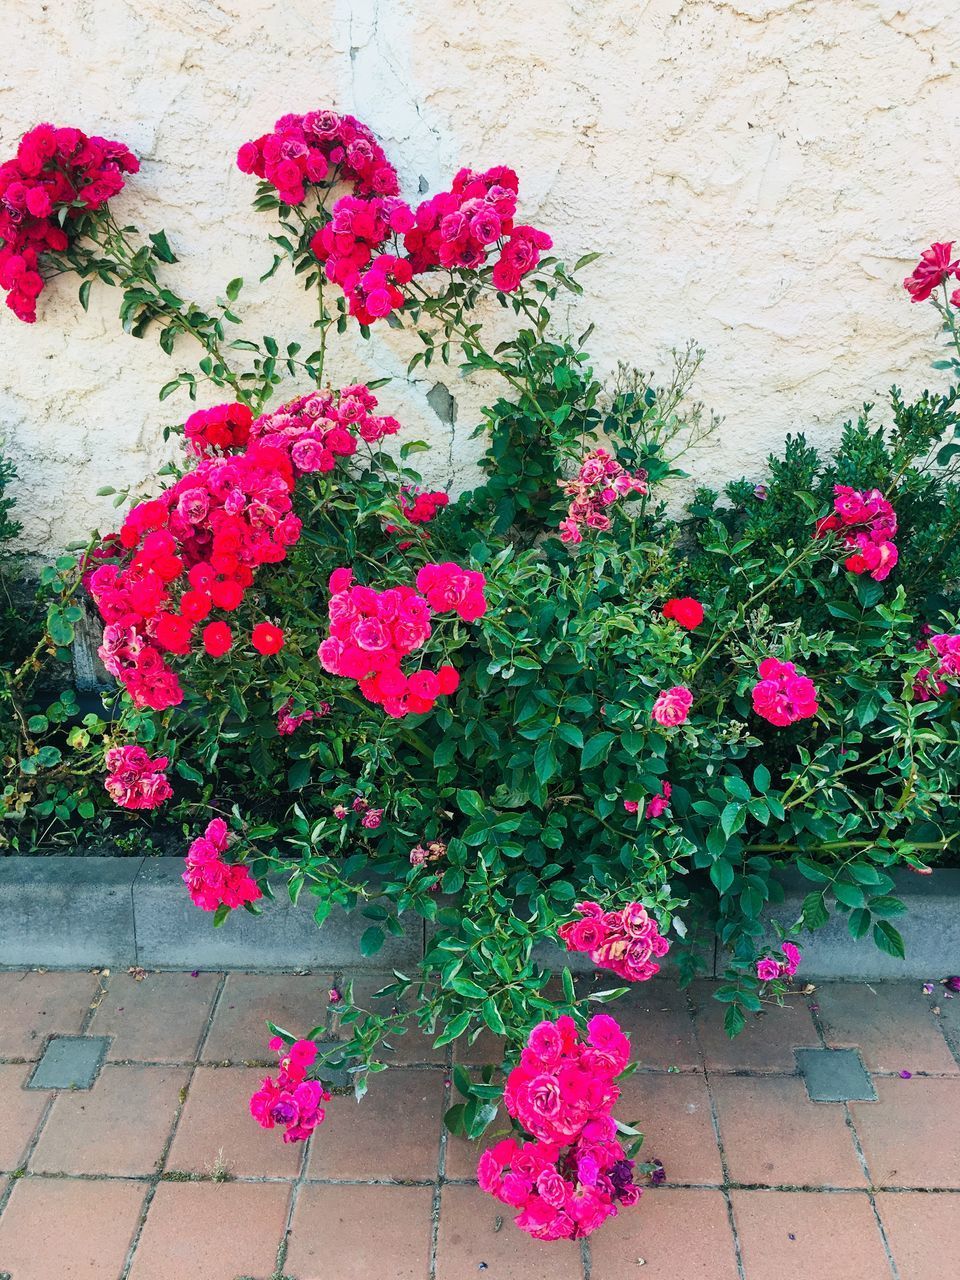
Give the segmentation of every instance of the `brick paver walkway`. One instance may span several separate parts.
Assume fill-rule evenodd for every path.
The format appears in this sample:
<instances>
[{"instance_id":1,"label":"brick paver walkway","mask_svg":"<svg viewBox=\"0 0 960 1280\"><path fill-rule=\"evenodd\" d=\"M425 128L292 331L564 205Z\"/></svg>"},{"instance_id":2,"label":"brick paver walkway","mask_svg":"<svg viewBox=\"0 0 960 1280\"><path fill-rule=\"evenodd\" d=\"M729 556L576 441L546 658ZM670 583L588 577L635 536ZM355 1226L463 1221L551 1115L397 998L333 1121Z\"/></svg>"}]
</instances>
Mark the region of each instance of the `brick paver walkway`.
<instances>
[{"instance_id":1,"label":"brick paver walkway","mask_svg":"<svg viewBox=\"0 0 960 1280\"><path fill-rule=\"evenodd\" d=\"M686 993L656 980L615 1010L631 1035L640 1070L626 1082L618 1114L646 1132L645 1157L663 1161L668 1182L645 1192L638 1207L609 1222L587 1246L534 1244L512 1227L506 1210L478 1191L474 1179L476 1151L442 1133L441 1115L451 1096L450 1059L419 1036L399 1041L395 1069L377 1076L359 1109L350 1096L335 1099L310 1147L286 1147L247 1116L247 1098L269 1060L265 1017L300 1033L332 1016L326 1001L332 975L263 975L0 972L0 1275L17 1280L598 1280L954 1280L960 1273L960 1001L923 993L919 984L876 986L828 984L756 1019L737 1042L728 1042L706 983ZM797 1048L857 1048L874 1084L876 1101L812 1103L793 1052ZM51 1034L107 1037L105 1062L91 1090L25 1090L25 1085ZM484 1061L489 1044L456 1053L458 1062Z\"/></svg>"}]
</instances>

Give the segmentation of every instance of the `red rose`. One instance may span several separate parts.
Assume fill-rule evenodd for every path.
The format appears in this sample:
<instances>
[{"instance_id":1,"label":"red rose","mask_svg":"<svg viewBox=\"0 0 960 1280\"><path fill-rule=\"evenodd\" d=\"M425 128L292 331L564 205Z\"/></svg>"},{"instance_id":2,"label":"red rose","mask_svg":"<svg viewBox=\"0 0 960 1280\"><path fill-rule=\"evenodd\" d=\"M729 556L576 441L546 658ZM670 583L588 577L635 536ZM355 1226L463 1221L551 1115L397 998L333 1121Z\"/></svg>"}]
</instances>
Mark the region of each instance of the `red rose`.
<instances>
[{"instance_id":1,"label":"red rose","mask_svg":"<svg viewBox=\"0 0 960 1280\"><path fill-rule=\"evenodd\" d=\"M265 657L278 653L284 644L284 635L283 630L269 623L263 622L257 624L253 629L251 638L254 648Z\"/></svg>"},{"instance_id":2,"label":"red rose","mask_svg":"<svg viewBox=\"0 0 960 1280\"><path fill-rule=\"evenodd\" d=\"M662 611L665 618L673 620L684 629L692 630L699 626L704 620L704 611L702 606L696 599L689 597L669 599L665 604Z\"/></svg>"},{"instance_id":3,"label":"red rose","mask_svg":"<svg viewBox=\"0 0 960 1280\"><path fill-rule=\"evenodd\" d=\"M220 657L227 653L232 646L232 633L230 628L225 622L216 621L211 623L203 630L202 637L205 650L211 657Z\"/></svg>"}]
</instances>

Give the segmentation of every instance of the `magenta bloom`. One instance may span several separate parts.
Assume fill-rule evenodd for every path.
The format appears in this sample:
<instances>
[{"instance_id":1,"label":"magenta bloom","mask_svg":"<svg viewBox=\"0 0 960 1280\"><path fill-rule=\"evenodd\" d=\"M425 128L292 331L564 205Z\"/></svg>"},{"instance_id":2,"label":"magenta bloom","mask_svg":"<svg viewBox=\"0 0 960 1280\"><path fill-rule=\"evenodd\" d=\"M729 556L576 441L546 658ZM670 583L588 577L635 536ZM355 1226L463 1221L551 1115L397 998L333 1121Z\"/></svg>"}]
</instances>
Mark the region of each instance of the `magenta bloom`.
<instances>
[{"instance_id":1,"label":"magenta bloom","mask_svg":"<svg viewBox=\"0 0 960 1280\"><path fill-rule=\"evenodd\" d=\"M582 902L574 905L582 918L566 923L558 928L558 935L569 951L587 953L596 966L609 969L629 982L647 981L658 973L660 966L656 961L669 951L669 942L659 931L657 924L640 902L633 902L618 911L604 912L598 903Z\"/></svg>"},{"instance_id":2,"label":"magenta bloom","mask_svg":"<svg viewBox=\"0 0 960 1280\"><path fill-rule=\"evenodd\" d=\"M780 976L780 966L777 961L771 958L763 958L757 962L756 969L758 978L763 982L773 981Z\"/></svg>"},{"instance_id":3,"label":"magenta bloom","mask_svg":"<svg viewBox=\"0 0 960 1280\"><path fill-rule=\"evenodd\" d=\"M920 302L929 298L933 292L951 276L957 274L960 269L960 260L951 260L953 242L935 242L921 254L921 258L914 270L902 283L910 295L912 302Z\"/></svg>"},{"instance_id":4,"label":"magenta bloom","mask_svg":"<svg viewBox=\"0 0 960 1280\"><path fill-rule=\"evenodd\" d=\"M817 691L811 680L798 674L793 663L770 657L760 663L758 669L760 680L752 689L753 710L776 727L785 727L799 720L815 716L818 710Z\"/></svg>"},{"instance_id":5,"label":"magenta bloom","mask_svg":"<svg viewBox=\"0 0 960 1280\"><path fill-rule=\"evenodd\" d=\"M660 692L657 696L652 709L652 718L658 723L667 727L673 727L683 723L687 720L693 699L691 691L684 686L675 686Z\"/></svg>"},{"instance_id":6,"label":"magenta bloom","mask_svg":"<svg viewBox=\"0 0 960 1280\"><path fill-rule=\"evenodd\" d=\"M164 772L168 764L168 757L158 757L151 760L144 748L134 743L109 748L104 755L105 763L109 771L105 781L105 788L113 800L121 807L132 810L143 810L156 808L173 796L173 791Z\"/></svg>"},{"instance_id":7,"label":"magenta bloom","mask_svg":"<svg viewBox=\"0 0 960 1280\"><path fill-rule=\"evenodd\" d=\"M630 1043L612 1016L598 1014L588 1025L586 1043L580 1039L571 1017L541 1023L532 1030L518 1065L508 1076L504 1096L507 1110L532 1137L504 1139L481 1154L477 1174L481 1189L517 1211L514 1223L537 1240L579 1239L589 1235L620 1208L637 1202L641 1190L633 1181L634 1162L626 1158L611 1112L620 1094L615 1080L629 1061Z\"/></svg>"}]
</instances>

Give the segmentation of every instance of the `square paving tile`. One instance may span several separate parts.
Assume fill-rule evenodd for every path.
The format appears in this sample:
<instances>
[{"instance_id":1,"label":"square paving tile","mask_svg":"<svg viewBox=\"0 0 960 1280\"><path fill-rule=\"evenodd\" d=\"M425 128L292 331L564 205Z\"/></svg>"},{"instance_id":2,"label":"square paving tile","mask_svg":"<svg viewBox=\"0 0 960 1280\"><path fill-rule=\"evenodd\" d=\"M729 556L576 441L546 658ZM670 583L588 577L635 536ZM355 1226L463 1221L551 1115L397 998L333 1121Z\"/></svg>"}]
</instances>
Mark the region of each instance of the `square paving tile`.
<instances>
[{"instance_id":1,"label":"square paving tile","mask_svg":"<svg viewBox=\"0 0 960 1280\"><path fill-rule=\"evenodd\" d=\"M535 1241L514 1226L512 1211L475 1187L445 1186L442 1192L438 1241L436 1280L520 1280L582 1280L581 1252L575 1242L563 1241L547 1243ZM317 1275L309 1280L328 1280Z\"/></svg>"},{"instance_id":2,"label":"square paving tile","mask_svg":"<svg viewBox=\"0 0 960 1280\"><path fill-rule=\"evenodd\" d=\"M953 1079L894 1078L875 1079L879 1102L875 1104L854 1102L850 1106L874 1185L925 1188L960 1188L960 1081Z\"/></svg>"},{"instance_id":3,"label":"square paving tile","mask_svg":"<svg viewBox=\"0 0 960 1280\"><path fill-rule=\"evenodd\" d=\"M721 1183L723 1179L708 1093L704 1077L699 1074L646 1074L636 1073L621 1082L622 1095L615 1109L617 1118L639 1129L645 1136L639 1157L640 1161L661 1160L669 1183Z\"/></svg>"},{"instance_id":4,"label":"square paving tile","mask_svg":"<svg viewBox=\"0 0 960 1280\"><path fill-rule=\"evenodd\" d=\"M813 999L817 1004L826 1042L831 1047L859 1047L867 1068L872 1071L893 1071L930 1072L958 1074L960 1070L932 1013L930 998L923 994L920 983L880 983L873 985L858 983L830 983L819 987Z\"/></svg>"},{"instance_id":5,"label":"square paving tile","mask_svg":"<svg viewBox=\"0 0 960 1280\"><path fill-rule=\"evenodd\" d=\"M444 1074L441 1070L396 1068L370 1077L368 1093L358 1105L352 1095L335 1096L326 1108L326 1119L311 1142L308 1171L309 1178L349 1178L436 1179L443 1105Z\"/></svg>"},{"instance_id":6,"label":"square paving tile","mask_svg":"<svg viewBox=\"0 0 960 1280\"><path fill-rule=\"evenodd\" d=\"M746 1280L860 1280L892 1280L880 1233L867 1195L854 1192L785 1192L760 1190L731 1192Z\"/></svg>"},{"instance_id":7,"label":"square paving tile","mask_svg":"<svg viewBox=\"0 0 960 1280\"><path fill-rule=\"evenodd\" d=\"M297 1036L303 1036L315 1027L324 1023L328 1004L329 981L314 975L232 973L227 976L223 992L209 1034L200 1053L204 1062L276 1062L276 1057L269 1048L270 1032L267 1026L268 1020Z\"/></svg>"},{"instance_id":8,"label":"square paving tile","mask_svg":"<svg viewBox=\"0 0 960 1280\"><path fill-rule=\"evenodd\" d=\"M766 1185L856 1187L867 1185L855 1148L853 1132L847 1127L843 1106L827 1107L810 1102L802 1080L790 1077L751 1078L714 1076L711 1082L730 1179L735 1182Z\"/></svg>"},{"instance_id":9,"label":"square paving tile","mask_svg":"<svg viewBox=\"0 0 960 1280\"><path fill-rule=\"evenodd\" d=\"M30 1172L121 1175L135 1176L155 1173L179 1109L179 1096L188 1079L187 1068L107 1065L90 1092L69 1091L58 1094L29 1164Z\"/></svg>"},{"instance_id":10,"label":"square paving tile","mask_svg":"<svg viewBox=\"0 0 960 1280\"><path fill-rule=\"evenodd\" d=\"M55 1033L66 1034L79 1032L84 1018L98 988L98 977L91 973L69 972L25 972L0 972L0 1057L22 1057L32 1059L39 1057L46 1037Z\"/></svg>"},{"instance_id":11,"label":"square paving tile","mask_svg":"<svg viewBox=\"0 0 960 1280\"><path fill-rule=\"evenodd\" d=\"M948 1192L937 1194L919 1192L881 1193L876 1194L877 1206L902 1280L944 1280L945 1259L960 1259L960 1194Z\"/></svg>"},{"instance_id":12,"label":"square paving tile","mask_svg":"<svg viewBox=\"0 0 960 1280\"><path fill-rule=\"evenodd\" d=\"M275 1272L277 1251L284 1233L290 1193L289 1185L274 1183L161 1183L157 1188L132 1265L129 1280L234 1280L245 1276L265 1280Z\"/></svg>"},{"instance_id":13,"label":"square paving tile","mask_svg":"<svg viewBox=\"0 0 960 1280\"><path fill-rule=\"evenodd\" d=\"M107 1060L126 1060L168 1062L188 1061L195 1058L219 980L217 973L200 973L195 979L188 973L170 973L152 972L138 982L129 974L121 973L111 977L108 992L93 1017L88 1032L113 1037Z\"/></svg>"},{"instance_id":14,"label":"square paving tile","mask_svg":"<svg viewBox=\"0 0 960 1280\"><path fill-rule=\"evenodd\" d=\"M297 1280L366 1280L427 1280L432 1232L432 1188L316 1185L302 1187L293 1216L291 1239L284 1270Z\"/></svg>"},{"instance_id":15,"label":"square paving tile","mask_svg":"<svg viewBox=\"0 0 960 1280\"><path fill-rule=\"evenodd\" d=\"M632 1052L631 1059L642 1066L658 1068L699 1068L700 1062L692 1018L688 1009L686 992L681 990L675 982L668 979L655 978L649 982L638 984L621 1000L617 1001L614 1012L624 1031L630 1036Z\"/></svg>"},{"instance_id":16,"label":"square paving tile","mask_svg":"<svg viewBox=\"0 0 960 1280\"><path fill-rule=\"evenodd\" d=\"M428 1063L443 1064L447 1059L447 1048L434 1049L433 1038L420 1029L412 1013L407 1021L405 1033L393 1037L378 1049L379 1059L390 1064L406 1065L416 1063ZM358 1007L381 1016L391 1015L396 1006L388 999L373 999L373 995L394 980L392 975L361 975L353 978L353 1000ZM348 1038L352 1033L350 1025L341 1025L334 1006L332 1022L334 1034L341 1038ZM486 1062L499 1062L499 1058L472 1057L463 1061ZM489 1041L484 1049L489 1048Z\"/></svg>"},{"instance_id":17,"label":"square paving tile","mask_svg":"<svg viewBox=\"0 0 960 1280\"><path fill-rule=\"evenodd\" d=\"M616 1218L610 1218L590 1240L591 1280L681 1280L737 1280L738 1275L733 1238L725 1199L719 1190L660 1188L644 1190L638 1205L621 1211Z\"/></svg>"},{"instance_id":18,"label":"square paving tile","mask_svg":"<svg viewBox=\"0 0 960 1280\"><path fill-rule=\"evenodd\" d=\"M783 1072L796 1072L795 1047L818 1047L820 1042L809 1010L802 998L790 997L782 1007L771 1002L760 1015L747 1015L746 1028L732 1041L722 1028L726 1007L711 997L718 983L699 982L692 984L691 991L696 1010L697 1031L708 1069Z\"/></svg>"},{"instance_id":19,"label":"square paving tile","mask_svg":"<svg viewBox=\"0 0 960 1280\"><path fill-rule=\"evenodd\" d=\"M796 1059L810 1099L815 1102L834 1103L856 1100L876 1100L876 1093L871 1080L865 1070L858 1051L851 1049L797 1049Z\"/></svg>"},{"instance_id":20,"label":"square paving tile","mask_svg":"<svg viewBox=\"0 0 960 1280\"><path fill-rule=\"evenodd\" d=\"M0 1267L9 1272L13 1280L115 1280L119 1276L136 1229L146 1189L145 1184L132 1182L41 1179L26 1177L17 1182L0 1220Z\"/></svg>"},{"instance_id":21,"label":"square paving tile","mask_svg":"<svg viewBox=\"0 0 960 1280\"><path fill-rule=\"evenodd\" d=\"M24 1155L49 1099L49 1095L39 1091L26 1091L23 1087L31 1069L21 1065L0 1064L0 1170L14 1171L20 1168Z\"/></svg>"},{"instance_id":22,"label":"square paving tile","mask_svg":"<svg viewBox=\"0 0 960 1280\"><path fill-rule=\"evenodd\" d=\"M220 1165L232 1176L296 1177L300 1168L303 1148L298 1144L283 1143L283 1129L264 1130L250 1115L249 1098L259 1086L266 1072L259 1068L198 1068L195 1073L166 1162L166 1170L193 1172L209 1175Z\"/></svg>"},{"instance_id":23,"label":"square paving tile","mask_svg":"<svg viewBox=\"0 0 960 1280\"><path fill-rule=\"evenodd\" d=\"M106 1037L79 1036L56 1036L49 1041L27 1084L27 1089L90 1089L100 1072L109 1042Z\"/></svg>"}]
</instances>

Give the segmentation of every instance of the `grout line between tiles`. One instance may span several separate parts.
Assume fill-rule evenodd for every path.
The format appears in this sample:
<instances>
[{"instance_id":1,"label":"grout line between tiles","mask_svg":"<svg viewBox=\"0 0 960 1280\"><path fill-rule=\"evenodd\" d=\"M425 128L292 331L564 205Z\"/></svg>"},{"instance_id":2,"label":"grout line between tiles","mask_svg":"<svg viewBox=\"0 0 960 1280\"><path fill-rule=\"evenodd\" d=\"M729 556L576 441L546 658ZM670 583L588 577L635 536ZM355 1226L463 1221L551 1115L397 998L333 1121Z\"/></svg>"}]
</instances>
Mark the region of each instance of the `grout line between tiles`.
<instances>
[{"instance_id":1,"label":"grout line between tiles","mask_svg":"<svg viewBox=\"0 0 960 1280\"><path fill-rule=\"evenodd\" d=\"M710 1072L707 1068L705 1055L701 1041L692 998L688 995L686 999L688 1015L692 1024L694 1040L702 1067L707 1091L715 1140L720 1160L724 1185L722 1189L727 1211L728 1222L734 1247L735 1261L739 1280L746 1280L741 1247L732 1201L729 1190L729 1171L719 1123L719 1118L710 1078Z\"/></svg>"},{"instance_id":2,"label":"grout line between tiles","mask_svg":"<svg viewBox=\"0 0 960 1280\"><path fill-rule=\"evenodd\" d=\"M221 972L197 1046L195 1057L188 1067L188 1077L183 1087L166 1142L157 1161L155 1173L150 1178L133 1235L120 1275L120 1280L127 1280L142 1237L148 1215L159 1184L162 1179L167 1159L183 1113L196 1072L199 1058L208 1036L222 997L227 976Z\"/></svg>"}]
</instances>

